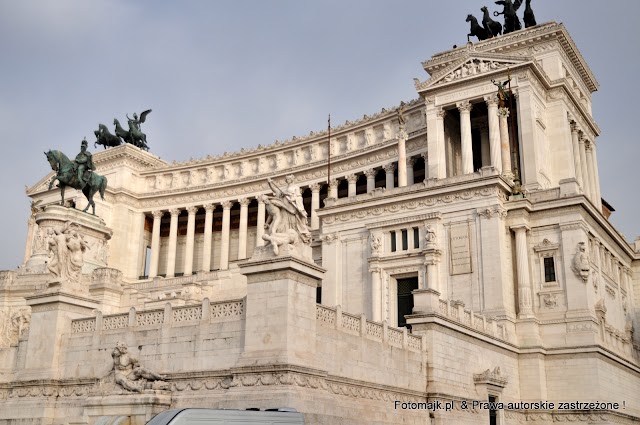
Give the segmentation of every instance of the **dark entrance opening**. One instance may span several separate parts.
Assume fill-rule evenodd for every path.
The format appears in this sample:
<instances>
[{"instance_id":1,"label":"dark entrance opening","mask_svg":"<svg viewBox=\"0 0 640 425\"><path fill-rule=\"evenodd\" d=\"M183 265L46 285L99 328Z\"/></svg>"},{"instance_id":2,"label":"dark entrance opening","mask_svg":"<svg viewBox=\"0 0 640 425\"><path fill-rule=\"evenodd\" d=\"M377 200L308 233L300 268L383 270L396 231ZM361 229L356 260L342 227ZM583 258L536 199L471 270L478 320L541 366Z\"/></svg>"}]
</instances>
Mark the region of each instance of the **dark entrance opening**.
<instances>
[{"instance_id":1,"label":"dark entrance opening","mask_svg":"<svg viewBox=\"0 0 640 425\"><path fill-rule=\"evenodd\" d=\"M397 299L398 327L406 327L410 330L410 325L407 325L405 315L411 315L414 306L414 302L412 294L412 290L418 289L418 276L414 277L397 279Z\"/></svg>"}]
</instances>

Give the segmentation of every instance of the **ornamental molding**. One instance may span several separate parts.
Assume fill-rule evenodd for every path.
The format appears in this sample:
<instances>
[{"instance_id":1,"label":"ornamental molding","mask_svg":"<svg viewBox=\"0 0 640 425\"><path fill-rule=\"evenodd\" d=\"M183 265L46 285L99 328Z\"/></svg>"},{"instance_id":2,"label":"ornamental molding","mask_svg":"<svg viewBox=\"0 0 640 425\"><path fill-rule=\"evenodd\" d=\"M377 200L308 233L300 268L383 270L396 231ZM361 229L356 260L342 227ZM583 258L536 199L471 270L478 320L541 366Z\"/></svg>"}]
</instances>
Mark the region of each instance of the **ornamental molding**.
<instances>
[{"instance_id":1,"label":"ornamental molding","mask_svg":"<svg viewBox=\"0 0 640 425\"><path fill-rule=\"evenodd\" d=\"M411 223L442 218L442 213L438 212L433 212L435 213L423 214L415 216L405 217L389 220L368 224L365 227L368 229L378 229L386 227L391 227L396 226L402 224Z\"/></svg>"},{"instance_id":2,"label":"ornamental molding","mask_svg":"<svg viewBox=\"0 0 640 425\"><path fill-rule=\"evenodd\" d=\"M473 376L475 384L483 384L490 385L498 387L503 388L507 385L508 381L508 377L501 373L500 367L495 367L493 370L487 369L483 372L479 374L474 374Z\"/></svg>"},{"instance_id":3,"label":"ornamental molding","mask_svg":"<svg viewBox=\"0 0 640 425\"><path fill-rule=\"evenodd\" d=\"M330 234L325 234L320 236L320 240L325 244L330 245L334 243L332 242L339 241L340 237L339 233L334 233Z\"/></svg>"},{"instance_id":4,"label":"ornamental molding","mask_svg":"<svg viewBox=\"0 0 640 425\"><path fill-rule=\"evenodd\" d=\"M439 204L450 204L455 202L496 196L504 200L504 193L499 187L484 187L476 190L469 190L428 197L417 200L410 200L402 202L396 202L382 206L363 206L367 209L361 209L353 212L328 214L322 217L323 224L331 224L337 222L347 222L353 220L360 220L370 216L377 217L386 214L409 210L414 210L421 207L432 207Z\"/></svg>"},{"instance_id":5,"label":"ornamental molding","mask_svg":"<svg viewBox=\"0 0 640 425\"><path fill-rule=\"evenodd\" d=\"M490 219L494 217L497 217L501 219L506 219L508 213L506 209L499 205L485 208L483 209L477 209L476 212L479 217L486 219Z\"/></svg>"},{"instance_id":6,"label":"ornamental molding","mask_svg":"<svg viewBox=\"0 0 640 425\"><path fill-rule=\"evenodd\" d=\"M545 238L541 243L533 247L534 251L539 253L541 252L552 251L556 251L558 250L560 246L558 243L554 243L549 240L550 239Z\"/></svg>"}]
</instances>

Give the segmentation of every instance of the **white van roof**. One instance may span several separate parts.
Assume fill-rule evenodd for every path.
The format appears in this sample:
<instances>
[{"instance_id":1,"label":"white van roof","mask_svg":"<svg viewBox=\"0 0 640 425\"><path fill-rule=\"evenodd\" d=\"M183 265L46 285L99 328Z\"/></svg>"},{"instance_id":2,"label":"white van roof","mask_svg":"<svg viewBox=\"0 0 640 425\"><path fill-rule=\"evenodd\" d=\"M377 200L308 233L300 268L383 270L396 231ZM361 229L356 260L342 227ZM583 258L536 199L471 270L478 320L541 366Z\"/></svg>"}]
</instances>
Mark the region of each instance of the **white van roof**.
<instances>
[{"instance_id":1,"label":"white van roof","mask_svg":"<svg viewBox=\"0 0 640 425\"><path fill-rule=\"evenodd\" d=\"M304 418L302 413L297 412L293 409L278 409L278 411L227 410L194 408L188 408L184 409L175 409L162 412L157 415L148 422L147 425L203 425L207 424L226 425L304 425Z\"/></svg>"}]
</instances>

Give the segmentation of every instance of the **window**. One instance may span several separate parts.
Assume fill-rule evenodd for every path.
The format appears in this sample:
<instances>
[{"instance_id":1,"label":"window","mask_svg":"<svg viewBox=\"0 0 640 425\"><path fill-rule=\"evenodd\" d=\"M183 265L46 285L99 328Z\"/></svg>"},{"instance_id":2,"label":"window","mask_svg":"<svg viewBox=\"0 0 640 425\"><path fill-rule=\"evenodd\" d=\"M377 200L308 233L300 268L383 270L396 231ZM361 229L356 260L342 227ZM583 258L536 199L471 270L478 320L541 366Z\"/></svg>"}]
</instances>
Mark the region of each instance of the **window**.
<instances>
[{"instance_id":1,"label":"window","mask_svg":"<svg viewBox=\"0 0 640 425\"><path fill-rule=\"evenodd\" d=\"M497 425L497 410L494 405L491 404L493 403L497 403L498 401L496 396L489 395L488 400L490 404L489 415L490 422L489 420L489 425Z\"/></svg>"},{"instance_id":2,"label":"window","mask_svg":"<svg viewBox=\"0 0 640 425\"><path fill-rule=\"evenodd\" d=\"M413 248L418 249L419 249L420 238L419 235L419 229L417 228L413 228Z\"/></svg>"},{"instance_id":3,"label":"window","mask_svg":"<svg viewBox=\"0 0 640 425\"><path fill-rule=\"evenodd\" d=\"M403 229L401 232L402 236L402 250L408 250L408 233L407 229Z\"/></svg>"},{"instance_id":4,"label":"window","mask_svg":"<svg viewBox=\"0 0 640 425\"><path fill-rule=\"evenodd\" d=\"M545 257L544 260L544 268L545 282L554 282L556 281L555 270L554 258L552 257Z\"/></svg>"},{"instance_id":5,"label":"window","mask_svg":"<svg viewBox=\"0 0 640 425\"><path fill-rule=\"evenodd\" d=\"M396 244L396 233L395 231L391 231L390 234L390 240L391 252L396 252L397 249Z\"/></svg>"}]
</instances>

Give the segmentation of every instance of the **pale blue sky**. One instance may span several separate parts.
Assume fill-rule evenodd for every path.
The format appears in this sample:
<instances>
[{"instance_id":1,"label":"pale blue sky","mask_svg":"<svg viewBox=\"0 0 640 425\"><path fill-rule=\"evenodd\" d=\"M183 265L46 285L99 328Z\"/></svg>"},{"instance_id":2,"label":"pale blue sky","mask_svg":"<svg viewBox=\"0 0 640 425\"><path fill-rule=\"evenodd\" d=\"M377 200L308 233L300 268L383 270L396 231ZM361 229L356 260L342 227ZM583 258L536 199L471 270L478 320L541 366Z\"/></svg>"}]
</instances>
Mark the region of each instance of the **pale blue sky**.
<instances>
[{"instance_id":1,"label":"pale blue sky","mask_svg":"<svg viewBox=\"0 0 640 425\"><path fill-rule=\"evenodd\" d=\"M0 159L0 177L4 183L0 253L0 269L13 269L22 262L30 203L23 191L51 170L42 152L53 148L75 156L83 136L93 141L98 122L110 125L113 119L149 108L153 109L144 127L152 152L167 160L183 160L270 143L324 129L329 111L335 125L416 98L412 77L427 77L419 64L433 54L466 43L468 13L481 17L480 7L486 4L492 11L502 9L488 1L367 0L317 1L235 1L0 0L0 121L4 153ZM594 97L594 116L603 133L597 143L603 197L617 209L611 220L630 241L640 232L636 218L640 212L640 203L635 192L637 162L640 156L635 103L640 97L637 18L640 14L640 3L636 0L602 2L593 0L532 0L538 23L553 21L564 23L601 85Z\"/></svg>"}]
</instances>

